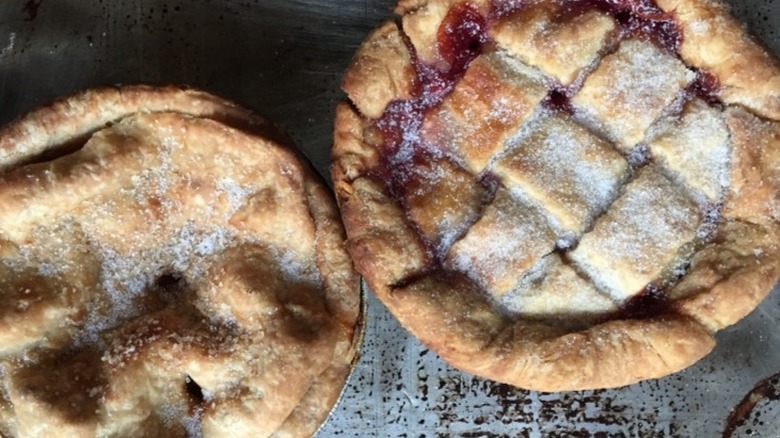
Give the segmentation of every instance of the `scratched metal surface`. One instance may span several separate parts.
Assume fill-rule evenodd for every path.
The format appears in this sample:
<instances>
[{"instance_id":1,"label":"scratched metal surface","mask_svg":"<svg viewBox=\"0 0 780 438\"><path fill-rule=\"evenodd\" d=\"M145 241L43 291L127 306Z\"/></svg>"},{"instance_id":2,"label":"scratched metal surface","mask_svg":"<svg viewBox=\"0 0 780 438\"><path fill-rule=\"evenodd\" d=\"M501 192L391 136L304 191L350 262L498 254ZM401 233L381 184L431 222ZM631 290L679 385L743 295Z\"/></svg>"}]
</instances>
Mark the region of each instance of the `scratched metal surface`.
<instances>
[{"instance_id":1,"label":"scratched metal surface","mask_svg":"<svg viewBox=\"0 0 780 438\"><path fill-rule=\"evenodd\" d=\"M287 129L322 174L326 176L334 103L343 97L338 88L339 77L361 40L373 26L389 16L393 0L210 0L3 0L0 4L0 124L57 97L91 86L114 83L189 84L225 96L262 112ZM367 335L363 355L329 421L320 430L319 437L557 436L706 437L720 436L730 411L763 379L780 372L780 293L776 290L762 306L739 325L719 334L717 350L694 367L674 376L617 390L558 394L540 394L498 385L451 369L404 331L376 299L369 298ZM776 53L780 53L780 36L775 30L780 22L780 1L733 0L735 11ZM736 427L734 436L780 437L780 402L759 402L744 423Z\"/></svg>"}]
</instances>

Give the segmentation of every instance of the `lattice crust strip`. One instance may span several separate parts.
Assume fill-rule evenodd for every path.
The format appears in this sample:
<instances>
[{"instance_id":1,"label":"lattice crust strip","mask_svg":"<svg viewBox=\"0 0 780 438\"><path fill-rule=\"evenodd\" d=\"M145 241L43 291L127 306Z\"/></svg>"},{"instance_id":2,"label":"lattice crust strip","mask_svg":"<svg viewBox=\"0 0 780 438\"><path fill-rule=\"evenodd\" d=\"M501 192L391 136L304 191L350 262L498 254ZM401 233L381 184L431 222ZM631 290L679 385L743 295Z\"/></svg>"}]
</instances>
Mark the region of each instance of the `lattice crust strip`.
<instances>
[{"instance_id":1,"label":"lattice crust strip","mask_svg":"<svg viewBox=\"0 0 780 438\"><path fill-rule=\"evenodd\" d=\"M386 24L368 38L342 83L355 107L341 106L335 126L361 133L348 149L336 136L333 176L349 234L354 221L384 229L388 217L356 218L348 206L365 203L350 187L357 177L373 179L384 187L381 202L398 205L409 240L394 241L392 246L415 248L420 256L406 276L387 278L384 266L356 261L374 290L412 331L462 368L523 386L546 389L614 386L671 372L696 360L712 347L709 332L736 321L768 292L778 275L779 263L765 255L778 251L775 237L757 245L753 256L743 252L743 239L756 244L755 235L776 236L776 215L756 206L764 202L775 206L779 185L772 166L778 161L771 149L780 148L777 105L780 97L777 63L740 32L720 6L698 0L666 1L558 1L509 2L432 0L399 3L400 25ZM439 332L455 324L477 327L459 317L451 304L453 322L434 329L420 323L422 308L404 316L409 293L448 285L447 276L457 276L474 290L501 318L493 322L501 333L489 341L498 352L466 338L460 342ZM566 365L551 364L541 352L573 342L569 331L585 337L594 349L575 353L581 359L596 351L629 357L651 344L656 351L649 363L624 376L586 376L578 383L552 383L553 375ZM690 44L705 27L731 31L732 41L711 35L766 79L762 94L747 90L755 78L748 71L734 72ZM523 339L539 348L523 351L549 371L539 382L537 372L523 369L519 376L509 376L511 350ZM727 303L741 299L732 291L748 277L762 284L731 312ZM387 81L390 76L396 94L368 100L366 90ZM641 326L667 333L666 347L642 339ZM597 342L589 336L607 329L626 339L617 345ZM372 231L364 226L360 231L361 255L368 260L382 256L365 250ZM477 366L472 355L458 356L469 348L497 356ZM360 55L381 40L390 44L381 50L389 59ZM733 266L706 266L711 262L734 249ZM760 190L747 188L758 174L769 176ZM683 341L678 323L699 334ZM373 241L371 248L382 254L382 244ZM767 137L752 145L758 131ZM665 347L680 349L675 353L663 353ZM438 312L435 299L428 310ZM724 301L716 305L702 297Z\"/></svg>"}]
</instances>

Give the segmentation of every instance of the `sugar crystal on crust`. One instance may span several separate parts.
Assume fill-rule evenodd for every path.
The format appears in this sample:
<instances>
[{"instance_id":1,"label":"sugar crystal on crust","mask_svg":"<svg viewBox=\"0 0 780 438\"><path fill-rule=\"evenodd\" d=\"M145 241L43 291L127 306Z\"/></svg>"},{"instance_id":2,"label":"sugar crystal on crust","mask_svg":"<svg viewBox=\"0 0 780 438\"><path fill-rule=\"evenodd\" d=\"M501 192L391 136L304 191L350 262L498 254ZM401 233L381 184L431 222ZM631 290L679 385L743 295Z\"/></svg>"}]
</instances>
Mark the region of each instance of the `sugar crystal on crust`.
<instances>
[{"instance_id":1,"label":"sugar crystal on crust","mask_svg":"<svg viewBox=\"0 0 780 438\"><path fill-rule=\"evenodd\" d=\"M579 116L592 122L623 150L628 150L644 140L649 127L677 97L678 93L693 79L693 73L686 69L685 64L651 43L635 39L623 40L617 51L603 58L598 67L586 78L581 90L573 97L572 101Z\"/></svg>"},{"instance_id":2,"label":"sugar crystal on crust","mask_svg":"<svg viewBox=\"0 0 780 438\"><path fill-rule=\"evenodd\" d=\"M662 119L657 127L653 127L651 137L647 144L651 152L674 176L707 202L715 204L720 201L729 182L729 173L731 146L728 129L720 110L711 107L701 100L696 99L686 103L680 116Z\"/></svg>"},{"instance_id":3,"label":"sugar crystal on crust","mask_svg":"<svg viewBox=\"0 0 780 438\"><path fill-rule=\"evenodd\" d=\"M579 235L589 227L593 219L606 209L616 197L620 185L626 177L628 168L625 159L609 145L566 116L554 113L544 113L529 121L524 127L521 134L512 141L513 147L496 161L493 170L509 188L520 191L539 205L541 209L551 216L550 221L562 232L568 231Z\"/></svg>"},{"instance_id":4,"label":"sugar crystal on crust","mask_svg":"<svg viewBox=\"0 0 780 438\"><path fill-rule=\"evenodd\" d=\"M560 255L554 253L541 259L534 268L527 274L518 287L501 298L501 303L510 311L526 317L546 318L568 320L570 324L577 325L572 319L578 319L580 324L586 325L601 316L618 310L617 304L599 290L589 281L581 276L571 267L565 264Z\"/></svg>"},{"instance_id":5,"label":"sugar crystal on crust","mask_svg":"<svg viewBox=\"0 0 780 438\"><path fill-rule=\"evenodd\" d=\"M404 188L403 198L411 219L430 242L436 246L438 253L445 254L453 243L477 218L487 192L475 177L447 159L432 160L424 164L419 163Z\"/></svg>"},{"instance_id":6,"label":"sugar crystal on crust","mask_svg":"<svg viewBox=\"0 0 780 438\"><path fill-rule=\"evenodd\" d=\"M606 45L609 37L616 27L612 17L595 10L579 15L568 13L561 3L549 1L532 2L514 13L501 17L491 29L491 33L494 37L498 45L523 62L531 66L537 67L564 85L571 84L583 69L596 60L599 53Z\"/></svg>"},{"instance_id":7,"label":"sugar crystal on crust","mask_svg":"<svg viewBox=\"0 0 780 438\"><path fill-rule=\"evenodd\" d=\"M675 263L680 248L693 241L701 218L695 203L688 198L670 181L650 166L641 170L634 180L629 183L622 194L607 213L597 221L593 230L582 237L579 246L568 255L591 279L594 283L608 291L615 300L625 300L641 292L644 287L657 279L667 267Z\"/></svg>"},{"instance_id":8,"label":"sugar crystal on crust","mask_svg":"<svg viewBox=\"0 0 780 438\"><path fill-rule=\"evenodd\" d=\"M510 195L507 189L499 189L493 201L484 211L481 218L472 226L464 237L454 244L447 259L447 263L454 269L465 273L484 286L494 297L501 297L515 287L523 276L533 265L536 260L553 249L555 242L555 235L549 227L545 218L532 207L522 203Z\"/></svg>"},{"instance_id":9,"label":"sugar crystal on crust","mask_svg":"<svg viewBox=\"0 0 780 438\"><path fill-rule=\"evenodd\" d=\"M535 78L516 71L497 54L480 56L471 63L463 78L457 83L453 91L445 98L440 107L434 110L426 119L423 126L423 136L429 141L444 148L463 161L466 168L476 175L482 172L491 158L503 149L506 141L516 133L546 94L546 88Z\"/></svg>"}]
</instances>

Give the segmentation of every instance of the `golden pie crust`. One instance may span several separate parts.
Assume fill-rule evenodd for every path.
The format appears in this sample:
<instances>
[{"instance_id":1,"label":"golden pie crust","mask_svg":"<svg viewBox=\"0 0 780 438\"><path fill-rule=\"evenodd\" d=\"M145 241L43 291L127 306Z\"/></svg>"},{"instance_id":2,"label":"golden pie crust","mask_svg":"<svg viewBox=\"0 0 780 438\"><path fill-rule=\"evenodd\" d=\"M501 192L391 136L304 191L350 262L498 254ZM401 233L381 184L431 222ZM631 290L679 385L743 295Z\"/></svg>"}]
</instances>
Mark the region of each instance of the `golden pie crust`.
<instances>
[{"instance_id":1,"label":"golden pie crust","mask_svg":"<svg viewBox=\"0 0 780 438\"><path fill-rule=\"evenodd\" d=\"M698 361L715 347L714 333L746 316L769 292L780 277L780 171L780 69L777 61L746 32L722 3L713 0L531 1L401 0L395 11L402 18L379 25L358 50L341 83L350 100L337 106L331 171L353 261L374 292L406 328L453 366L475 374L528 389L554 391L617 387L674 373Z\"/></svg>"},{"instance_id":2,"label":"golden pie crust","mask_svg":"<svg viewBox=\"0 0 780 438\"><path fill-rule=\"evenodd\" d=\"M203 92L173 87L121 86L86 91L35 111L11 123L0 132L0 290L5 296L0 314L0 435L11 437L248 436L300 437L313 435L339 396L356 354L362 318L358 278L344 245L345 235L335 203L324 184L279 130L252 112Z\"/></svg>"}]
</instances>

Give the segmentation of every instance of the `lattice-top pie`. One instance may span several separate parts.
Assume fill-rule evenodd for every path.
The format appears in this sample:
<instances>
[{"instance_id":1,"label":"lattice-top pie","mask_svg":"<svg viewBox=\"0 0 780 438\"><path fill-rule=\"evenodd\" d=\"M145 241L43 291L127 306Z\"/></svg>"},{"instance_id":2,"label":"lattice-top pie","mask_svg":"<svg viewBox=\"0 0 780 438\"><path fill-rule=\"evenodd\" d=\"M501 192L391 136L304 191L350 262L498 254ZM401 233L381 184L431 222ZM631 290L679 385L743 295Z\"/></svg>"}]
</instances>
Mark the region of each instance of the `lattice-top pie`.
<instances>
[{"instance_id":1,"label":"lattice-top pie","mask_svg":"<svg viewBox=\"0 0 780 438\"><path fill-rule=\"evenodd\" d=\"M780 77L777 61L749 37L718 0L401 0L396 10L402 19L381 25L362 43L344 77L343 86L351 101L338 106L332 172L354 262L373 290L405 326L452 365L479 375L531 389L556 390L614 387L669 374L693 363L714 348L713 333L745 316L769 292L780 274L777 221L780 217Z\"/></svg>"},{"instance_id":2,"label":"lattice-top pie","mask_svg":"<svg viewBox=\"0 0 780 438\"><path fill-rule=\"evenodd\" d=\"M358 279L344 246L344 234L337 208L324 185L270 124L248 111L205 93L183 89L128 86L87 91L29 114L0 130L0 435L7 437L303 437L312 435L338 397L355 356L360 305Z\"/></svg>"}]
</instances>

